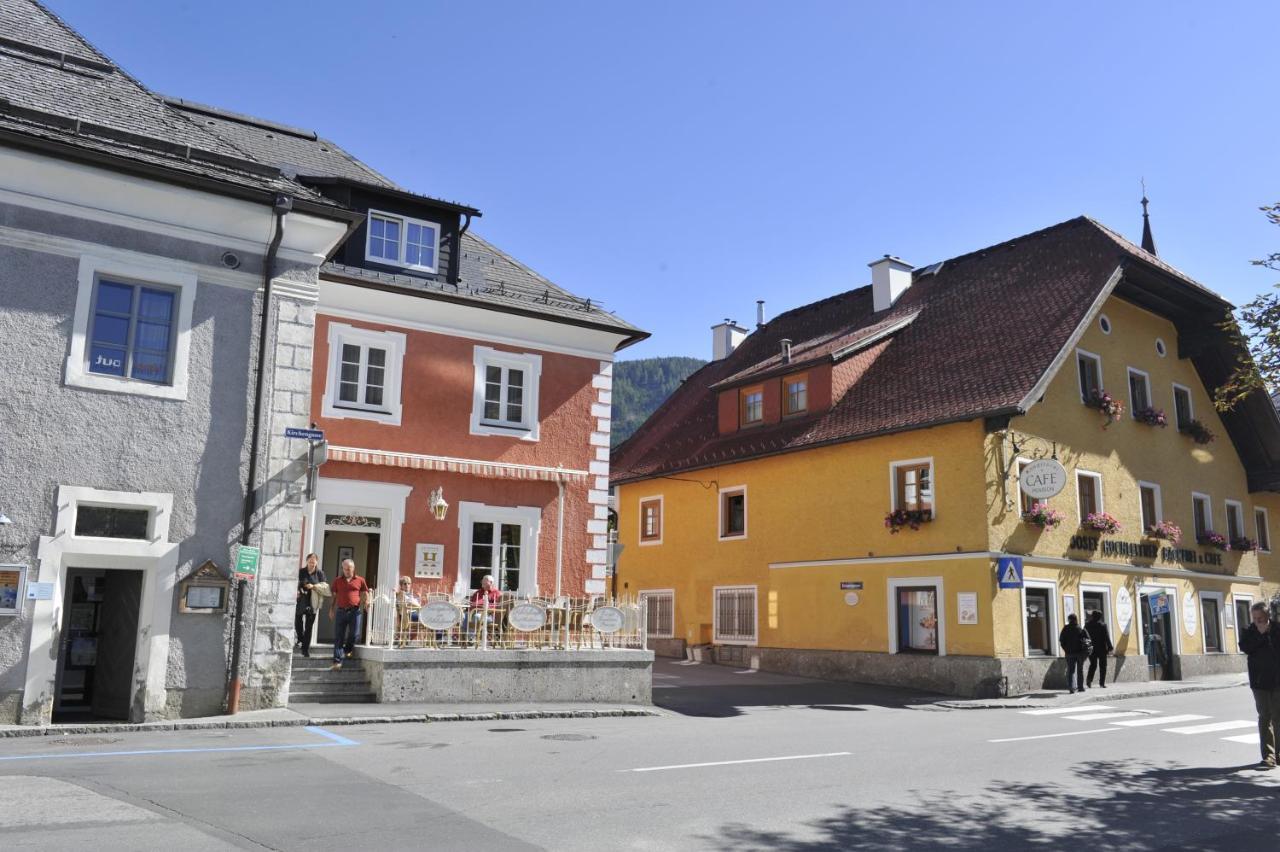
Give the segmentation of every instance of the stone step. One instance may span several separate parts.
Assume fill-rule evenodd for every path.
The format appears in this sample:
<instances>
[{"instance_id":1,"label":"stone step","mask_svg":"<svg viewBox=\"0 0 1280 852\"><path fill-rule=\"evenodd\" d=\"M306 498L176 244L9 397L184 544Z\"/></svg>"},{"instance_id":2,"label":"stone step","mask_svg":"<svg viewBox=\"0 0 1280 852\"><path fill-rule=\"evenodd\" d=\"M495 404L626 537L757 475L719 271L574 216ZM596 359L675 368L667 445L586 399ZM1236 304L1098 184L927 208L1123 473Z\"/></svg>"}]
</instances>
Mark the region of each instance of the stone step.
<instances>
[{"instance_id":1,"label":"stone step","mask_svg":"<svg viewBox=\"0 0 1280 852\"><path fill-rule=\"evenodd\" d=\"M290 703L376 703L376 696L372 691L356 692L304 691L290 690Z\"/></svg>"},{"instance_id":2,"label":"stone step","mask_svg":"<svg viewBox=\"0 0 1280 852\"><path fill-rule=\"evenodd\" d=\"M349 670L345 669L333 673L327 670L321 671L293 671L292 682L296 684L328 684L357 683L367 685L368 680L360 670Z\"/></svg>"}]
</instances>

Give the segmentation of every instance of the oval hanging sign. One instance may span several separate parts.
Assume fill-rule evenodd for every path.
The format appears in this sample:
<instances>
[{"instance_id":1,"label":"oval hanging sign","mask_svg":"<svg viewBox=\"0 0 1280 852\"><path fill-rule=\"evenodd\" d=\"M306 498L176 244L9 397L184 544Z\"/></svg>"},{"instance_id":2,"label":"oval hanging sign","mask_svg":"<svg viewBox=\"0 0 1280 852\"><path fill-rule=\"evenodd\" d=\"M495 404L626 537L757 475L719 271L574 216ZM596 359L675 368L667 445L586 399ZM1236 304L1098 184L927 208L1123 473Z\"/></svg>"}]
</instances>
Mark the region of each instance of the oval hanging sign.
<instances>
[{"instance_id":1,"label":"oval hanging sign","mask_svg":"<svg viewBox=\"0 0 1280 852\"><path fill-rule=\"evenodd\" d=\"M1063 465L1055 459L1039 459L1028 463L1022 470L1019 476L1019 484L1023 495L1038 500L1048 499L1061 493L1067 483L1067 474Z\"/></svg>"},{"instance_id":2,"label":"oval hanging sign","mask_svg":"<svg viewBox=\"0 0 1280 852\"><path fill-rule=\"evenodd\" d=\"M1126 634L1129 630L1133 615L1133 601L1127 588L1121 587L1117 593L1116 604L1116 614L1119 634Z\"/></svg>"},{"instance_id":3,"label":"oval hanging sign","mask_svg":"<svg viewBox=\"0 0 1280 852\"><path fill-rule=\"evenodd\" d=\"M446 601L430 601L419 610L419 623L428 629L437 631L450 629L458 623L459 611L454 605Z\"/></svg>"},{"instance_id":4,"label":"oval hanging sign","mask_svg":"<svg viewBox=\"0 0 1280 852\"><path fill-rule=\"evenodd\" d=\"M623 612L620 608L611 606L601 606L592 611L590 615L590 621L595 630L604 634L611 634L620 631L624 625L625 617Z\"/></svg>"},{"instance_id":5,"label":"oval hanging sign","mask_svg":"<svg viewBox=\"0 0 1280 852\"><path fill-rule=\"evenodd\" d=\"M526 602L517 604L512 607L508 615L508 623L516 630L522 632L531 632L541 629L546 621L546 612L544 608L536 604Z\"/></svg>"}]
</instances>

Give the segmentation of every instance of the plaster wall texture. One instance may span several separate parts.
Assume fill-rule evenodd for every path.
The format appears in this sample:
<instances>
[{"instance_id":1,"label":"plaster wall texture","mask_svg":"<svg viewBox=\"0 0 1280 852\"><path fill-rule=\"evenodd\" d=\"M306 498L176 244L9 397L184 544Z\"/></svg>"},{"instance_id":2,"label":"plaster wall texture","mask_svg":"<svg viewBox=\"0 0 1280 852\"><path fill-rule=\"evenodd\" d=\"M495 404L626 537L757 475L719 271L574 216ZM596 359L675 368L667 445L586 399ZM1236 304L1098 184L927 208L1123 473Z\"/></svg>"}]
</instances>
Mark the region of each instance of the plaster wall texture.
<instances>
[{"instance_id":1,"label":"plaster wall texture","mask_svg":"<svg viewBox=\"0 0 1280 852\"><path fill-rule=\"evenodd\" d=\"M93 241L112 248L145 253L185 264L217 264L218 248L45 212L0 206L0 220L13 232L0 231L0 355L17 381L8 384L0 428L6 439L0 450L0 490L13 525L4 532L5 560L27 565L29 578L35 575L38 537L53 534L57 487L71 485L111 490L164 492L174 495L169 540L179 543L178 582L208 558L226 568L240 526L252 389L248 377L255 342L255 286L246 274L240 287L198 279L192 317L187 400L174 400L64 386L63 378L77 296L78 258L72 252L46 252L14 247L4 235L28 232ZM216 712L222 702L229 619L178 614L175 599L169 646L167 713L190 715ZM0 618L0 695L22 690L32 607L28 605L22 616ZM281 274L288 279L314 280L316 269L291 265ZM241 253L243 268L260 267L261 261ZM298 404L304 420L308 405Z\"/></svg>"}]
</instances>

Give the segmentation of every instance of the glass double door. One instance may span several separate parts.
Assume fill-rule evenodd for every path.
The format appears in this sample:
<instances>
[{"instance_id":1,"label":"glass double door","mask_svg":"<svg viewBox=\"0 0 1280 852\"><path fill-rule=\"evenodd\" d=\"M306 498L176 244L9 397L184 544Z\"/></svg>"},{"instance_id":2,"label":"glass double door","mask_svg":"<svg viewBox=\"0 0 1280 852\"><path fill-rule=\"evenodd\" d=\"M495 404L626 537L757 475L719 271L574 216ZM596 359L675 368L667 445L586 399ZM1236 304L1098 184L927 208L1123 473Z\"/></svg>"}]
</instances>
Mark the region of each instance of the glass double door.
<instances>
[{"instance_id":1,"label":"glass double door","mask_svg":"<svg viewBox=\"0 0 1280 852\"><path fill-rule=\"evenodd\" d=\"M1166 680L1174 679L1172 660L1175 639L1172 610L1175 600L1173 593L1157 592L1142 592L1140 596L1140 608L1143 636L1143 648L1146 654L1148 665L1160 667L1159 678ZM1153 613L1153 603L1158 611Z\"/></svg>"}]
</instances>

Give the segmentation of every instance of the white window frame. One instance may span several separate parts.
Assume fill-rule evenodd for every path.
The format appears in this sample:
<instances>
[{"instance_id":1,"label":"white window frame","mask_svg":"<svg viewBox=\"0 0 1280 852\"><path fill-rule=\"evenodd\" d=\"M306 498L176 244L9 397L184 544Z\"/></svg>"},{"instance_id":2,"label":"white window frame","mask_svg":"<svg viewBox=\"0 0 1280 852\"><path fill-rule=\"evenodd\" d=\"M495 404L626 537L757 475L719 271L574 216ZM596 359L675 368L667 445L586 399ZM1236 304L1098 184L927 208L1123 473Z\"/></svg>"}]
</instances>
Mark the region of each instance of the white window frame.
<instances>
[{"instance_id":1,"label":"white window frame","mask_svg":"<svg viewBox=\"0 0 1280 852\"><path fill-rule=\"evenodd\" d=\"M1196 502L1197 498L1204 498L1206 505L1205 530L1217 532L1213 526L1213 521L1212 500L1211 496L1205 493L1192 491L1192 522L1191 531L1193 538L1196 537L1195 523L1197 516L1197 511Z\"/></svg>"},{"instance_id":2,"label":"white window frame","mask_svg":"<svg viewBox=\"0 0 1280 852\"><path fill-rule=\"evenodd\" d=\"M720 488L718 494L717 517L717 535L718 541L737 541L746 540L748 536L749 506L748 490L745 484ZM741 534L724 535L724 505L726 493L742 492L743 498L743 530Z\"/></svg>"},{"instance_id":3,"label":"white window frame","mask_svg":"<svg viewBox=\"0 0 1280 852\"><path fill-rule=\"evenodd\" d=\"M1241 601L1247 602L1250 617L1254 600L1253 595L1232 592L1232 608L1233 628L1235 636L1235 653L1243 654L1244 653L1239 646L1240 633L1248 626L1248 622L1242 627L1236 609Z\"/></svg>"},{"instance_id":4,"label":"white window frame","mask_svg":"<svg viewBox=\"0 0 1280 852\"><path fill-rule=\"evenodd\" d=\"M1059 610L1062 605L1056 581L1026 578L1020 591L1021 601L1021 628L1024 650L1024 658L1051 659L1061 656L1058 644L1058 636L1061 629L1061 620ZM1050 654L1031 656L1029 646L1029 636L1026 623L1027 597L1026 591L1029 588L1049 590L1049 634Z\"/></svg>"},{"instance_id":5,"label":"white window frame","mask_svg":"<svg viewBox=\"0 0 1280 852\"><path fill-rule=\"evenodd\" d=\"M1097 354L1077 347L1076 352L1077 380L1076 385L1077 392L1080 393L1082 403L1086 404L1090 401L1086 399L1081 391L1080 357L1083 356L1094 361L1097 367L1098 387L1099 392L1105 391L1105 384L1103 380L1103 364L1101 356Z\"/></svg>"},{"instance_id":6,"label":"white window frame","mask_svg":"<svg viewBox=\"0 0 1280 852\"><path fill-rule=\"evenodd\" d=\"M365 257L366 261L385 265L392 265L434 274L439 272L439 254L441 227L439 223L419 219L370 208L368 212L368 221L365 228L366 234ZM398 245L398 258L394 262L383 257L371 255L372 228L371 224L374 217L399 222L401 233ZM411 224L431 229L435 236L433 256L436 262L432 265L410 264L405 261L408 238L408 226Z\"/></svg>"},{"instance_id":7,"label":"white window frame","mask_svg":"<svg viewBox=\"0 0 1280 852\"><path fill-rule=\"evenodd\" d=\"M76 306L74 310L69 351L65 364L64 381L66 385L94 390L123 393L166 399L186 400L188 396L189 360L193 308L197 287L197 277L184 266L169 264L146 265L86 255L82 255L79 263ZM91 372L88 368L89 331L96 284L100 278L122 279L122 283L152 284L175 290L178 295L172 331L174 338L172 349L171 382L163 385L132 378L112 376Z\"/></svg>"},{"instance_id":8,"label":"white window frame","mask_svg":"<svg viewBox=\"0 0 1280 852\"><path fill-rule=\"evenodd\" d=\"M670 629L667 633L655 632L647 632L648 638L673 639L675 635L675 590L670 589L648 589L638 591L637 595L640 600L646 600L650 598L669 598L671 603L671 618ZM647 603L646 605L646 617L647 615Z\"/></svg>"},{"instance_id":9,"label":"white window frame","mask_svg":"<svg viewBox=\"0 0 1280 852\"><path fill-rule=\"evenodd\" d=\"M713 586L712 614L713 618L713 640L714 644L729 645L754 646L758 644L759 630L759 603L758 586L754 584L739 584L736 585ZM718 614L718 597L720 592L729 591L741 592L747 590L751 591L754 603L753 610L753 617L754 633L749 639L740 637L726 637L721 635Z\"/></svg>"},{"instance_id":10,"label":"white window frame","mask_svg":"<svg viewBox=\"0 0 1280 852\"><path fill-rule=\"evenodd\" d=\"M1228 544L1230 544L1231 535L1230 531L1231 525L1231 515L1233 506L1238 513L1237 518L1238 522L1238 530L1241 537L1247 537L1247 531L1243 506L1241 501L1229 499L1224 499L1225 514L1224 516L1225 528L1221 533L1228 538Z\"/></svg>"},{"instance_id":11,"label":"white window frame","mask_svg":"<svg viewBox=\"0 0 1280 852\"><path fill-rule=\"evenodd\" d=\"M1023 495L1021 489L1021 468L1031 463L1033 459L1019 456L1014 459L1015 482L1016 504L1016 510L1020 519L1023 511ZM1036 502L1048 502L1047 498L1046 500L1042 501L1037 500Z\"/></svg>"},{"instance_id":12,"label":"white window frame","mask_svg":"<svg viewBox=\"0 0 1280 852\"><path fill-rule=\"evenodd\" d=\"M407 336L400 332L372 330L337 322L330 322L327 331L328 351L327 375L321 410L322 417L337 419L359 419L399 426L402 420L402 398L403 366L407 344ZM361 402L340 402L339 395L343 344L380 348L386 351L383 403L382 409L370 407ZM365 377L360 376L361 388Z\"/></svg>"},{"instance_id":13,"label":"white window frame","mask_svg":"<svg viewBox=\"0 0 1280 852\"><path fill-rule=\"evenodd\" d=\"M1272 548L1271 533L1269 521L1269 512L1267 508L1262 506L1254 506L1255 530L1255 539L1259 544L1259 551L1263 553L1272 553ZM1262 547L1264 535L1267 548Z\"/></svg>"},{"instance_id":14,"label":"white window frame","mask_svg":"<svg viewBox=\"0 0 1280 852\"><path fill-rule=\"evenodd\" d=\"M1103 491L1103 475L1099 472L1077 468L1075 482L1075 502L1080 525L1084 524L1086 516L1081 513L1081 497L1079 485L1079 478L1083 475L1094 479L1096 483L1097 513L1105 513L1105 499Z\"/></svg>"},{"instance_id":15,"label":"white window frame","mask_svg":"<svg viewBox=\"0 0 1280 852\"><path fill-rule=\"evenodd\" d=\"M936 521L939 516L938 505L938 485L936 479L936 472L933 457L922 457L922 458L890 461L889 478L889 492L891 508L896 511L898 506L897 481L897 470L902 467L916 467L927 464L929 469L929 480L931 484L931 519Z\"/></svg>"},{"instance_id":16,"label":"white window frame","mask_svg":"<svg viewBox=\"0 0 1280 852\"><path fill-rule=\"evenodd\" d=\"M485 346L475 346L473 352L474 377L473 402L470 423L470 434L482 436L499 436L534 442L539 441L539 391L542 366L542 356L535 353L521 353L504 351ZM521 424L504 425L484 418L486 370L488 366L521 369L527 378L522 403L524 418Z\"/></svg>"},{"instance_id":17,"label":"white window frame","mask_svg":"<svg viewBox=\"0 0 1280 852\"><path fill-rule=\"evenodd\" d=\"M477 502L459 501L457 509L457 520L459 531L459 550L457 560L458 575L455 581L455 593L463 597L470 591L471 559L473 523L491 523L495 525L495 541L498 534L497 527L502 524L515 524L521 526L520 581L515 595L525 597L538 594L537 559L541 519L541 508L534 506L493 506ZM495 564L491 570L496 579L499 566Z\"/></svg>"},{"instance_id":18,"label":"white window frame","mask_svg":"<svg viewBox=\"0 0 1280 852\"><path fill-rule=\"evenodd\" d=\"M1188 402L1188 413L1189 421L1195 419L1194 401L1194 397L1190 388L1174 381L1171 386L1173 391L1173 418L1175 422L1175 428L1178 428L1177 417L1177 397L1178 391L1184 391Z\"/></svg>"},{"instance_id":19,"label":"white window frame","mask_svg":"<svg viewBox=\"0 0 1280 852\"><path fill-rule=\"evenodd\" d=\"M1129 366L1126 373L1126 381L1131 419L1136 419L1138 408L1133 397L1132 382L1132 377L1136 375L1141 377L1145 385L1147 400L1147 407L1155 408L1151 378L1149 372Z\"/></svg>"},{"instance_id":20,"label":"white window frame","mask_svg":"<svg viewBox=\"0 0 1280 852\"><path fill-rule=\"evenodd\" d=\"M1104 605L1102 611L1107 628L1114 644L1118 639L1114 631L1115 616L1114 618L1112 587L1106 584L1080 582L1078 586L1079 594L1079 610L1078 615L1082 627L1087 623L1088 612L1084 605L1084 597L1086 593L1100 593L1104 599Z\"/></svg>"},{"instance_id":21,"label":"white window frame","mask_svg":"<svg viewBox=\"0 0 1280 852\"><path fill-rule=\"evenodd\" d=\"M946 657L945 629L946 625L946 598L943 578L939 576L931 577L897 577L888 579L887 586L889 653L896 654L900 652L898 640L898 611L897 590L902 588L934 586L936 595L938 627L937 636L938 647L936 657Z\"/></svg>"},{"instance_id":22,"label":"white window frame","mask_svg":"<svg viewBox=\"0 0 1280 852\"><path fill-rule=\"evenodd\" d=\"M1137 483L1138 488L1139 518L1142 519L1142 498L1141 489L1145 487L1153 489L1155 494L1155 504L1156 524L1163 522L1162 490L1159 484L1151 482L1140 480ZM1144 528L1141 532L1145 535L1148 529Z\"/></svg>"},{"instance_id":23,"label":"white window frame","mask_svg":"<svg viewBox=\"0 0 1280 852\"><path fill-rule=\"evenodd\" d=\"M1228 654L1225 633L1225 620L1224 616L1225 596L1223 592L1213 591L1199 591L1197 595L1197 603L1199 610L1197 614L1200 622L1202 649L1203 654ZM1204 628L1204 613L1202 601L1207 598L1214 599L1217 604L1217 624L1220 647L1219 651L1210 651L1207 647L1207 633Z\"/></svg>"},{"instance_id":24,"label":"white window frame","mask_svg":"<svg viewBox=\"0 0 1280 852\"><path fill-rule=\"evenodd\" d=\"M662 544L665 533L665 509L663 495L653 495L640 498L637 504L638 508L638 546L653 546ZM646 503L651 503L655 501L658 503L658 523L659 533L656 539L644 539L644 507Z\"/></svg>"}]
</instances>

